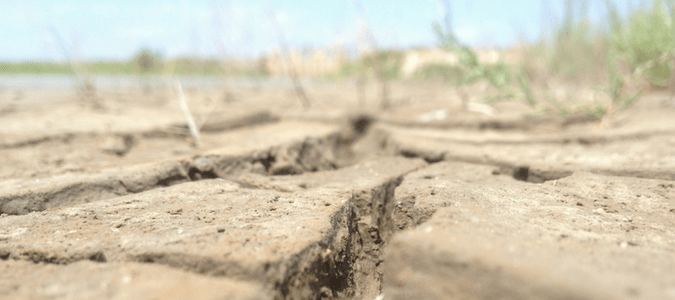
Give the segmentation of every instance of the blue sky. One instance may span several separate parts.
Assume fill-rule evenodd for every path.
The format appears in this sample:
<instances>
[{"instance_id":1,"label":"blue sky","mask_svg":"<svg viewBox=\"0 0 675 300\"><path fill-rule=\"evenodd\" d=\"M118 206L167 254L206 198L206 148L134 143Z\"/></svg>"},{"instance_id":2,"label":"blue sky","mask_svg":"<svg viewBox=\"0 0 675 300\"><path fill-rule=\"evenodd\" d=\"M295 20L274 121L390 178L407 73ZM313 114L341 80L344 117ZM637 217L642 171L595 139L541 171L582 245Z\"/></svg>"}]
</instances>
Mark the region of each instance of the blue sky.
<instances>
[{"instance_id":1,"label":"blue sky","mask_svg":"<svg viewBox=\"0 0 675 300\"><path fill-rule=\"evenodd\" d=\"M273 15L291 47L324 47L330 45L355 45L364 21L352 0L293 0L285 1L263 0L242 1L234 0L176 0L154 1L108 0L86 1L64 0L2 0L0 7L0 61L18 61L37 60L62 61L66 57L61 45L73 50L79 58L87 60L127 59L142 47L153 48L168 57L197 55L206 57L219 55L221 48L230 56L256 56L278 47L278 41L270 20ZM542 24L549 25L562 17L563 1L522 0L504 1L474 0L470 1L450 1L454 29L461 41L477 47L508 47L524 36L532 41L540 36ZM396 48L418 46L432 46L437 42L430 23L442 19L443 7L438 0L361 0L369 26L381 48ZM605 14L604 1L589 1L589 16L598 23ZM635 1L616 3L621 11L626 11L626 3Z\"/></svg>"}]
</instances>

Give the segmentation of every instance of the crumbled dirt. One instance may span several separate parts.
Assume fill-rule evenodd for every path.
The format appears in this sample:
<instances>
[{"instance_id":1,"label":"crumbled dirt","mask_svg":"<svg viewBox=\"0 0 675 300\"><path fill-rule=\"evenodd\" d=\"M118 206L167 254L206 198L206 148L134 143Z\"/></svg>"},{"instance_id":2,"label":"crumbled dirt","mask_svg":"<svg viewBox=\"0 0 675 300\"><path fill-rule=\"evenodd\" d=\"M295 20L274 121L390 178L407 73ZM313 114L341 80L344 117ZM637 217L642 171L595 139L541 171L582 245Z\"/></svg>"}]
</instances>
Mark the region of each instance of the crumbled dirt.
<instances>
[{"instance_id":1,"label":"crumbled dirt","mask_svg":"<svg viewBox=\"0 0 675 300\"><path fill-rule=\"evenodd\" d=\"M374 299L379 296L387 299L675 299L675 255L675 106L661 95L647 95L632 108L613 117L610 127L584 114L564 118L536 115L520 102L500 102L488 113L462 111L461 96L447 87L408 83L392 84L392 109L378 112L375 100L362 105L351 82L331 84L317 83L308 89L313 108L304 111L292 91L275 88L188 91L189 104L201 129L201 145L194 142L179 110L168 92L98 91L104 110L83 109L70 91L27 92L0 115L0 299ZM367 99L377 99L376 88L366 90Z\"/></svg>"}]
</instances>

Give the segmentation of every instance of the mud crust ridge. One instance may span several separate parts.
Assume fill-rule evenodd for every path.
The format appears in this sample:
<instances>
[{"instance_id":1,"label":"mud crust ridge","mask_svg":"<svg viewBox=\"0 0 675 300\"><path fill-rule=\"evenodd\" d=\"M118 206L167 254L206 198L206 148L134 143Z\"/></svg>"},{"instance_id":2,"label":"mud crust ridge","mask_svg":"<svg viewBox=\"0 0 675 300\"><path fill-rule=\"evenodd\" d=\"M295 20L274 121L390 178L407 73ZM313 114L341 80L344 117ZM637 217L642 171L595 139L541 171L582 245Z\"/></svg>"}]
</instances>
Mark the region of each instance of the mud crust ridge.
<instances>
[{"instance_id":1,"label":"mud crust ridge","mask_svg":"<svg viewBox=\"0 0 675 300\"><path fill-rule=\"evenodd\" d=\"M45 136L26 140L13 143L0 144L0 149L9 149L27 147L37 145L41 143L54 141L63 143L67 143L73 140L77 134L67 133L65 134L60 134L49 136Z\"/></svg>"},{"instance_id":2,"label":"mud crust ridge","mask_svg":"<svg viewBox=\"0 0 675 300\"><path fill-rule=\"evenodd\" d=\"M460 157L448 155L447 152L434 153L427 151L408 148L403 148L394 151L398 155L409 158L423 158L427 163L432 164L444 161L450 161L471 163L492 166L496 167L494 174L510 174L514 179L527 182L536 183L541 183L548 181L560 179L572 175L574 171L568 170L543 170L535 168L522 164L515 164L507 162L487 159L481 159L469 157Z\"/></svg>"},{"instance_id":3,"label":"mud crust ridge","mask_svg":"<svg viewBox=\"0 0 675 300\"><path fill-rule=\"evenodd\" d=\"M335 299L350 299L357 297L379 295L383 276L383 251L392 234L393 226L392 214L395 197L394 190L402 181L404 177L398 177L372 188L368 188L354 191L346 204L331 216L332 229L320 240L302 250L291 258L267 263L262 269L250 269L228 261L217 261L212 259L176 253L147 253L126 257L132 262L155 263L211 276L226 276L232 278L248 280L259 280L263 278L273 289L275 299L320 299L324 297Z\"/></svg>"},{"instance_id":4,"label":"mud crust ridge","mask_svg":"<svg viewBox=\"0 0 675 300\"><path fill-rule=\"evenodd\" d=\"M387 137L382 148L387 152L409 158L421 158L431 164L443 161L449 161L462 162L493 166L497 168L494 174L510 174L517 180L534 183L542 183L548 181L557 180L570 176L577 171L585 171L601 175L605 175L623 177L630 177L648 179L675 180L675 173L667 170L651 169L616 170L596 168L582 170L572 169L562 169L542 168L524 163L516 163L487 158L488 157L462 156L452 155L445 151L440 151L436 152L424 149L418 149L411 147L398 145L396 142Z\"/></svg>"},{"instance_id":5,"label":"mud crust ridge","mask_svg":"<svg viewBox=\"0 0 675 300\"><path fill-rule=\"evenodd\" d=\"M61 265L65 265L79 261L86 260L101 263L107 262L107 259L104 253L100 251L96 251L76 254L71 256L59 256L41 251L35 250L21 252L16 255L12 255L12 253L8 251L0 250L0 259L6 260L11 258L15 260L26 260L35 263L43 263Z\"/></svg>"},{"instance_id":6,"label":"mud crust ridge","mask_svg":"<svg viewBox=\"0 0 675 300\"><path fill-rule=\"evenodd\" d=\"M173 185L184 182L216 178L224 178L236 181L239 176L248 172L260 173L269 175L296 174L335 169L339 166L339 158L336 152L349 145L340 143L339 134L333 134L323 138L309 138L297 143L273 148L264 152L240 156L217 155L201 156L175 161L168 161L140 166L132 166L116 171L89 175L71 176L61 176L45 179L46 183L35 186L20 187L14 191L0 196L0 213L17 215L59 207L101 200Z\"/></svg>"},{"instance_id":7,"label":"mud crust ridge","mask_svg":"<svg viewBox=\"0 0 675 300\"><path fill-rule=\"evenodd\" d=\"M209 133L220 132L268 123L278 122L281 118L272 114L268 111L259 111L247 115L236 117L232 119L216 122L210 122L203 125L200 129L200 131ZM52 142L69 143L79 137L84 137L93 138L104 134L97 132L81 132L77 133L65 133L36 137L13 142L0 143L0 149L10 149L34 146L43 143ZM184 138L190 135L189 131L186 125L178 124L168 126L168 128L175 128L179 130L161 129L152 129L144 131L126 132L122 131L109 134L122 138L126 141L130 139L136 140L139 138L149 139L147 138Z\"/></svg>"},{"instance_id":8,"label":"mud crust ridge","mask_svg":"<svg viewBox=\"0 0 675 300\"><path fill-rule=\"evenodd\" d=\"M393 228L392 214L395 200L395 189L402 183L404 175L383 180L369 187L357 188L345 196L347 200L330 218L331 229L318 240L291 257L265 263L257 267L248 267L226 259L217 259L188 254L160 252L115 255L114 262L136 262L165 265L170 267L204 275L262 282L273 290L273 299L320 299L324 298L337 299L371 298L380 293L383 275L383 252L392 234ZM5 260L9 259L30 261L37 263L64 265L84 260L102 263L108 262L104 249L96 249L89 251L59 254L52 252L45 252L38 249L11 252L0 248L0 259Z\"/></svg>"}]
</instances>

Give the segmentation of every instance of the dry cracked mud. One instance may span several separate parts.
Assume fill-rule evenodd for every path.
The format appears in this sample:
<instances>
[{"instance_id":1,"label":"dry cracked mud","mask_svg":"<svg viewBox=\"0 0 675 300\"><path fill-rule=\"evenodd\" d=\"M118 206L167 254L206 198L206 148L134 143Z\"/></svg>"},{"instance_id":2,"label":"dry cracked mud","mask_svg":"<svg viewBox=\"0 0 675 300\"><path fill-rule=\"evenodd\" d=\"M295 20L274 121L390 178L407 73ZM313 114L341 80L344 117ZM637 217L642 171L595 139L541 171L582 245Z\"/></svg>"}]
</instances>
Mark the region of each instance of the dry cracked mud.
<instances>
[{"instance_id":1,"label":"dry cracked mud","mask_svg":"<svg viewBox=\"0 0 675 300\"><path fill-rule=\"evenodd\" d=\"M274 98L285 91L237 91L238 97L253 99L246 103L233 102L202 124L203 145L193 146L178 112L168 106L108 102L108 112L88 112L58 100L53 107L28 106L0 117L0 294L1 299L567 299L675 299L675 169L675 107L663 107L663 100L643 100L611 128L601 128L591 117L535 118L511 108L491 117L453 110L456 105L443 100L395 105L390 111L354 114L332 100L344 97L345 86L325 87L311 93L320 99L312 110L300 112L292 97ZM400 87L397 96L409 90Z\"/></svg>"}]
</instances>

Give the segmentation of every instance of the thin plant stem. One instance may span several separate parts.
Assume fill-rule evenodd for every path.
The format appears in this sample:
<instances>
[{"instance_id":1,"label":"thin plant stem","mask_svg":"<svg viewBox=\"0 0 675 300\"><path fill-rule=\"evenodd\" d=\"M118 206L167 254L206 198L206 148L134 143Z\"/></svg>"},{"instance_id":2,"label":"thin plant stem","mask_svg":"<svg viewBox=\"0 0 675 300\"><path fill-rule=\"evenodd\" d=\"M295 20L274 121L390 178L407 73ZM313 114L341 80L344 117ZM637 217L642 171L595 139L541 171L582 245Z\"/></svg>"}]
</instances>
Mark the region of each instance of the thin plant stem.
<instances>
[{"instance_id":1,"label":"thin plant stem","mask_svg":"<svg viewBox=\"0 0 675 300\"><path fill-rule=\"evenodd\" d=\"M370 29L366 16L365 10L360 0L355 0L354 2L357 9L362 18L364 24L365 30L366 38L370 44L374 52L373 62L377 81L380 83L381 93L381 109L386 110L391 108L391 104L389 100L389 87L384 77L382 64L380 60L379 49L374 37Z\"/></svg>"},{"instance_id":2,"label":"thin plant stem","mask_svg":"<svg viewBox=\"0 0 675 300\"><path fill-rule=\"evenodd\" d=\"M270 11L269 16L273 27L277 36L283 55L289 59L289 75L293 83L296 94L300 100L305 110L309 109L311 107L311 103L305 91L299 78L298 70L290 57L290 53L287 41L280 25L277 21L275 16Z\"/></svg>"},{"instance_id":3,"label":"thin plant stem","mask_svg":"<svg viewBox=\"0 0 675 300\"><path fill-rule=\"evenodd\" d=\"M177 96L178 103L188 125L191 134L194 140L197 147L201 147L202 141L200 136L199 129L196 124L187 104L182 88L180 81L176 80L175 85Z\"/></svg>"}]
</instances>

